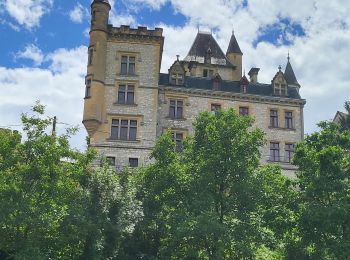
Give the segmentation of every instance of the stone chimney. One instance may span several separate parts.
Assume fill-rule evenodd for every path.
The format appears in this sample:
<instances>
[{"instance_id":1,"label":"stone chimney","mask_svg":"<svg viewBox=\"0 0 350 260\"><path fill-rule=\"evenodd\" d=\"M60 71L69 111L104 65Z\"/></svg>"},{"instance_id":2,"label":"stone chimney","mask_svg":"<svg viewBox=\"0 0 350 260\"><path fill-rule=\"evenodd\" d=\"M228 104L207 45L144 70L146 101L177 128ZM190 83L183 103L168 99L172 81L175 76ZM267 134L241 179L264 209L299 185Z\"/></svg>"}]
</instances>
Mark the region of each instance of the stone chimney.
<instances>
[{"instance_id":1,"label":"stone chimney","mask_svg":"<svg viewBox=\"0 0 350 260\"><path fill-rule=\"evenodd\" d=\"M250 82L253 83L258 83L258 73L260 69L261 68L253 68L255 67L251 68L249 72L248 73L249 77L250 75Z\"/></svg>"}]
</instances>

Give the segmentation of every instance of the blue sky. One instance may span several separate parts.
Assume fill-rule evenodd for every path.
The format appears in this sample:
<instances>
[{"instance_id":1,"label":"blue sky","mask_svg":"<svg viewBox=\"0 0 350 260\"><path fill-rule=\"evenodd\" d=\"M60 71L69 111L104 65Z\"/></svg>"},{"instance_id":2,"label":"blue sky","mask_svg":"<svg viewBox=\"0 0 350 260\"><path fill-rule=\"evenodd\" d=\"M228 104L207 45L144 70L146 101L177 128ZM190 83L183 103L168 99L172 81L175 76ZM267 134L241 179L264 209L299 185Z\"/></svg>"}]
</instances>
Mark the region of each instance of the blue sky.
<instances>
[{"instance_id":1,"label":"blue sky","mask_svg":"<svg viewBox=\"0 0 350 260\"><path fill-rule=\"evenodd\" d=\"M225 51L233 29L244 55L243 64L246 71L255 66L260 67L259 81L269 83L280 65L285 66L288 50L291 55L291 61L301 87L301 94L307 101L305 108L305 129L307 133L315 132L318 121L331 119L337 110L341 110L345 100L350 100L350 77L347 60L350 55L350 2L338 0L331 1L311 0L280 1L270 0L190 0L111 0L112 8L109 21L115 26L126 24L133 26L163 27L165 43L161 70L165 72L174 60L177 54L184 58L190 48L198 29L212 31L220 46ZM82 147L86 133L81 124L84 89L84 76L86 72L90 0L0 0L0 34L2 38L0 56L0 126L19 124L19 113L26 111L39 99L46 105L49 115L57 115L62 122L78 126L82 129L73 140L73 146Z\"/></svg>"}]
</instances>

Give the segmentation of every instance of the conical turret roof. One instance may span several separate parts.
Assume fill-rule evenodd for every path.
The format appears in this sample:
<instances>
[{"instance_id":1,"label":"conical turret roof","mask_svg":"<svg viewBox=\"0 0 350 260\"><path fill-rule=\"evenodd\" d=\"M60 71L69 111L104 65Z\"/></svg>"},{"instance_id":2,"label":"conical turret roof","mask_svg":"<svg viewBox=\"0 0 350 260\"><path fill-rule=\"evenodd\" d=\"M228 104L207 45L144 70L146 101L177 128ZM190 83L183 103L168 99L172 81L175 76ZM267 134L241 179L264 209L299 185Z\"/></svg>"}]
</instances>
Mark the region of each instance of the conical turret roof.
<instances>
[{"instance_id":1,"label":"conical turret roof","mask_svg":"<svg viewBox=\"0 0 350 260\"><path fill-rule=\"evenodd\" d=\"M231 37L226 54L227 56L230 53L234 53L243 54L239 46L235 36L233 31Z\"/></svg>"},{"instance_id":2,"label":"conical turret roof","mask_svg":"<svg viewBox=\"0 0 350 260\"><path fill-rule=\"evenodd\" d=\"M284 74L284 76L288 84L293 85L300 86L300 85L297 80L295 74L291 65L289 56L288 55L288 59Z\"/></svg>"}]
</instances>

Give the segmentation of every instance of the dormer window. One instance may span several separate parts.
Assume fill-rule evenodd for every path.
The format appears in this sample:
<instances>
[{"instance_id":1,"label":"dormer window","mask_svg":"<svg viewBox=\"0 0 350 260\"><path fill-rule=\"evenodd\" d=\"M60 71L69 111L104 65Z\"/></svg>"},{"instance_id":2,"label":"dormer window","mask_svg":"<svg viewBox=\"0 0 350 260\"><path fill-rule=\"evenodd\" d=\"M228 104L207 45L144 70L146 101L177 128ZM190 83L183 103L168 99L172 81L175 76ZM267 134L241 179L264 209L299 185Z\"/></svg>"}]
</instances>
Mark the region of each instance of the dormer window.
<instances>
[{"instance_id":1,"label":"dormer window","mask_svg":"<svg viewBox=\"0 0 350 260\"><path fill-rule=\"evenodd\" d=\"M241 88L241 92L243 93L247 93L247 85L242 85Z\"/></svg>"},{"instance_id":2,"label":"dormer window","mask_svg":"<svg viewBox=\"0 0 350 260\"><path fill-rule=\"evenodd\" d=\"M213 76L214 72L213 70L207 69L203 69L203 77L210 78Z\"/></svg>"},{"instance_id":3,"label":"dormer window","mask_svg":"<svg viewBox=\"0 0 350 260\"><path fill-rule=\"evenodd\" d=\"M274 94L277 95L282 96L286 96L287 94L287 85L282 83L274 83Z\"/></svg>"},{"instance_id":4,"label":"dormer window","mask_svg":"<svg viewBox=\"0 0 350 260\"><path fill-rule=\"evenodd\" d=\"M184 75L180 73L172 73L171 76L171 84L178 85L183 85L184 81Z\"/></svg>"},{"instance_id":5,"label":"dormer window","mask_svg":"<svg viewBox=\"0 0 350 260\"><path fill-rule=\"evenodd\" d=\"M184 85L185 79L185 70L180 61L179 60L179 55L177 55L177 59L171 67L170 66L169 73L169 80L170 84L175 85Z\"/></svg>"}]
</instances>

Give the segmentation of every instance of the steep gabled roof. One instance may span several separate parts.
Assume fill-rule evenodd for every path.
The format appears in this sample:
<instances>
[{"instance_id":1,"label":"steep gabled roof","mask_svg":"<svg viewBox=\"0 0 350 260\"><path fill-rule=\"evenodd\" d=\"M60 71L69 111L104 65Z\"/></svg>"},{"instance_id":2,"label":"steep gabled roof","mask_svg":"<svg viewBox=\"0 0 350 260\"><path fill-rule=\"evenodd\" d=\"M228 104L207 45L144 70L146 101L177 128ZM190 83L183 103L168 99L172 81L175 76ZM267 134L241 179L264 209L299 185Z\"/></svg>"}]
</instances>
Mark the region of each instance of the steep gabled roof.
<instances>
[{"instance_id":1,"label":"steep gabled roof","mask_svg":"<svg viewBox=\"0 0 350 260\"><path fill-rule=\"evenodd\" d=\"M204 63L204 60L209 51L211 58L211 63L214 64L228 66L233 66L227 58L214 38L211 33L202 32L198 32L196 37L187 55L184 60L187 61L197 61L200 63Z\"/></svg>"},{"instance_id":2,"label":"steep gabled roof","mask_svg":"<svg viewBox=\"0 0 350 260\"><path fill-rule=\"evenodd\" d=\"M287 82L287 84L292 85L300 86L300 85L297 80L294 72L289 60L289 55L288 57L288 61L285 69L284 76Z\"/></svg>"},{"instance_id":3,"label":"steep gabled roof","mask_svg":"<svg viewBox=\"0 0 350 260\"><path fill-rule=\"evenodd\" d=\"M232 33L231 37L226 54L227 56L230 53L234 53L243 54L240 48L235 36L233 32Z\"/></svg>"}]
</instances>

